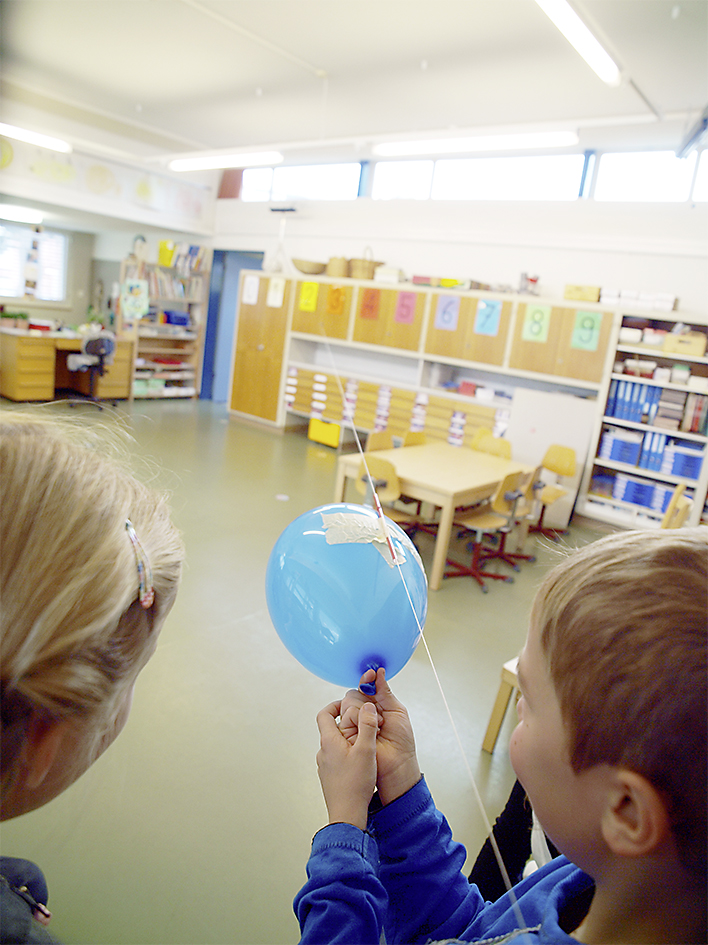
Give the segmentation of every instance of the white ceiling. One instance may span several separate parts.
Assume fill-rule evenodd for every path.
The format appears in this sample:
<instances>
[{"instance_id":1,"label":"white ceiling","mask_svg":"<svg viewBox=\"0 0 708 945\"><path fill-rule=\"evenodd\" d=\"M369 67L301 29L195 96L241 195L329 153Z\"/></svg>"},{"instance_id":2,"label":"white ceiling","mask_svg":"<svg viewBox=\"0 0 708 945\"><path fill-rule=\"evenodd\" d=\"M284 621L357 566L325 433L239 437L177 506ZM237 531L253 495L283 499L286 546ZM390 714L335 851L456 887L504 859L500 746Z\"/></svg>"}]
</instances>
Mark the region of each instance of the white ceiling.
<instances>
[{"instance_id":1,"label":"white ceiling","mask_svg":"<svg viewBox=\"0 0 708 945\"><path fill-rule=\"evenodd\" d=\"M580 129L579 150L611 148L677 148L708 102L708 0L583 0L574 4L624 70L621 86L612 89L597 78L532 0L2 0L2 120L69 137L78 147L96 145L117 156L145 159L195 151L285 144L288 162L365 159L375 138L464 129L567 127Z\"/></svg>"}]
</instances>

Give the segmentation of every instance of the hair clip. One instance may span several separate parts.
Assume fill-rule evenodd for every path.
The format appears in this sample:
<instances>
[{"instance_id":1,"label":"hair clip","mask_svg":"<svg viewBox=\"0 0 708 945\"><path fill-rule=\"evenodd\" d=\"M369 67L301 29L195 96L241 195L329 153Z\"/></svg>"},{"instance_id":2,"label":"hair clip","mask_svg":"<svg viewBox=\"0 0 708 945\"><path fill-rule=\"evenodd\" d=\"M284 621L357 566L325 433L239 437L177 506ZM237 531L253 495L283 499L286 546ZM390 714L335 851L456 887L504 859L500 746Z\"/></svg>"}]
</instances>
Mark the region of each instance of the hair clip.
<instances>
[{"instance_id":1,"label":"hair clip","mask_svg":"<svg viewBox=\"0 0 708 945\"><path fill-rule=\"evenodd\" d=\"M154 589L152 583L152 574L149 562L144 550L137 536L134 526L130 520L126 520L126 529L134 550L136 558L139 581L139 598L141 606L145 609L149 609L152 605L154 601Z\"/></svg>"}]
</instances>

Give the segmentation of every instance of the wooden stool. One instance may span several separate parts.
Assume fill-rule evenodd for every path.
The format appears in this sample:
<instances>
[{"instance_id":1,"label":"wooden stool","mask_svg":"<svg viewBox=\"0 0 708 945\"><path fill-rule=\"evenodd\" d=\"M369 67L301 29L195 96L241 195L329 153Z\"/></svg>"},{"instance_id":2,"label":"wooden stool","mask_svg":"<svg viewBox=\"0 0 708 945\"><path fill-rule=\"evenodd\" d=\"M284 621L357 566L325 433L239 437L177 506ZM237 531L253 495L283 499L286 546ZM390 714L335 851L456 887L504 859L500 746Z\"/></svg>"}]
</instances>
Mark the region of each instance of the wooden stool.
<instances>
[{"instance_id":1,"label":"wooden stool","mask_svg":"<svg viewBox=\"0 0 708 945\"><path fill-rule=\"evenodd\" d=\"M494 749L504 717L508 707L512 694L518 685L517 669L518 663L518 656L503 664L501 675L501 681L482 746L483 750L492 753Z\"/></svg>"}]
</instances>

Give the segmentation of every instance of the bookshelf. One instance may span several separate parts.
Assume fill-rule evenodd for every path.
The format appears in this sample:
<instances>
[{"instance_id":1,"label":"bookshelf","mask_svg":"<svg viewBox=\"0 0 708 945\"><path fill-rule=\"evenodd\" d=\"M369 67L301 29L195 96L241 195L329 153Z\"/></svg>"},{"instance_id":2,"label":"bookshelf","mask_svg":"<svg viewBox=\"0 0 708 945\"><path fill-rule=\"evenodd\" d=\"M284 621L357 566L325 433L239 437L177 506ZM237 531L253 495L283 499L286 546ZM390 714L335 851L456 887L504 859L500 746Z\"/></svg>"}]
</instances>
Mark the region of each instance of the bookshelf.
<instances>
[{"instance_id":1,"label":"bookshelf","mask_svg":"<svg viewBox=\"0 0 708 945\"><path fill-rule=\"evenodd\" d=\"M125 260L121 268L121 284L129 280L143 280L147 284L148 312L126 328L137 340L132 376L132 394L135 399L190 398L198 397L209 285L208 255L204 247L165 241L160 243L158 263L143 263L133 256Z\"/></svg>"},{"instance_id":2,"label":"bookshelf","mask_svg":"<svg viewBox=\"0 0 708 945\"><path fill-rule=\"evenodd\" d=\"M678 317L642 318L635 315L624 315L619 326L614 351L614 362L601 398L604 408L597 424L591 461L586 469L578 509L585 514L614 524L632 527L657 527L676 484L685 480L688 485L686 495L694 501L689 522L696 525L708 519L705 507L708 484L708 360L705 353L708 342L708 327L696 324L687 325L688 332L680 335L676 332Z\"/></svg>"}]
</instances>

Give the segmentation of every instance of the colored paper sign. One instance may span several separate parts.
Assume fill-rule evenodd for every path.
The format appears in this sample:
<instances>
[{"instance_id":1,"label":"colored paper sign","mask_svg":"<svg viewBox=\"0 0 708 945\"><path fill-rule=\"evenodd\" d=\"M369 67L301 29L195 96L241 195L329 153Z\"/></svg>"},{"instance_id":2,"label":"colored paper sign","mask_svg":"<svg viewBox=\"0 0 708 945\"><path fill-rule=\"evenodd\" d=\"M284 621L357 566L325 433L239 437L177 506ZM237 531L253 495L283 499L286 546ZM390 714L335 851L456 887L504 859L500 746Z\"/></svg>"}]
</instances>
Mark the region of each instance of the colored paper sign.
<instances>
[{"instance_id":1,"label":"colored paper sign","mask_svg":"<svg viewBox=\"0 0 708 945\"><path fill-rule=\"evenodd\" d=\"M497 337L499 330L502 306L502 302L498 300L478 300L474 326L474 334L483 335Z\"/></svg>"},{"instance_id":2,"label":"colored paper sign","mask_svg":"<svg viewBox=\"0 0 708 945\"><path fill-rule=\"evenodd\" d=\"M367 288L363 290L360 312L361 318L375 320L379 318L380 295L379 290Z\"/></svg>"},{"instance_id":3,"label":"colored paper sign","mask_svg":"<svg viewBox=\"0 0 708 945\"><path fill-rule=\"evenodd\" d=\"M415 312L417 296L416 293L403 291L398 293L394 321L403 324L413 324L415 319Z\"/></svg>"},{"instance_id":4,"label":"colored paper sign","mask_svg":"<svg viewBox=\"0 0 708 945\"><path fill-rule=\"evenodd\" d=\"M573 333L571 341L571 348L589 351L598 351L600 332L602 320L602 313L598 312L577 311Z\"/></svg>"},{"instance_id":5,"label":"colored paper sign","mask_svg":"<svg viewBox=\"0 0 708 945\"><path fill-rule=\"evenodd\" d=\"M309 312L315 312L317 307L319 285L315 282L303 282L301 286L299 305L300 311Z\"/></svg>"},{"instance_id":6,"label":"colored paper sign","mask_svg":"<svg viewBox=\"0 0 708 945\"><path fill-rule=\"evenodd\" d=\"M130 322L137 321L149 312L149 293L147 280L137 279L128 279L122 283L120 297L121 313L124 320Z\"/></svg>"},{"instance_id":7,"label":"colored paper sign","mask_svg":"<svg viewBox=\"0 0 708 945\"><path fill-rule=\"evenodd\" d=\"M345 290L343 288L330 285L328 289L326 309L326 314L333 316L341 316L344 311L346 296Z\"/></svg>"},{"instance_id":8,"label":"colored paper sign","mask_svg":"<svg viewBox=\"0 0 708 945\"><path fill-rule=\"evenodd\" d=\"M242 303L245 304L253 305L257 304L259 288L259 277L255 275L249 275L244 278L242 294Z\"/></svg>"},{"instance_id":9,"label":"colored paper sign","mask_svg":"<svg viewBox=\"0 0 708 945\"><path fill-rule=\"evenodd\" d=\"M542 305L527 305L524 320L522 331L522 340L532 342L547 343L551 316L551 307Z\"/></svg>"},{"instance_id":10,"label":"colored paper sign","mask_svg":"<svg viewBox=\"0 0 708 945\"><path fill-rule=\"evenodd\" d=\"M436 329L451 331L456 331L458 324L460 301L460 297L448 296L440 296L438 299L434 325Z\"/></svg>"},{"instance_id":11,"label":"colored paper sign","mask_svg":"<svg viewBox=\"0 0 708 945\"><path fill-rule=\"evenodd\" d=\"M266 306L272 308L280 308L283 306L285 287L285 277L271 277L269 280L268 290L266 302Z\"/></svg>"}]
</instances>

